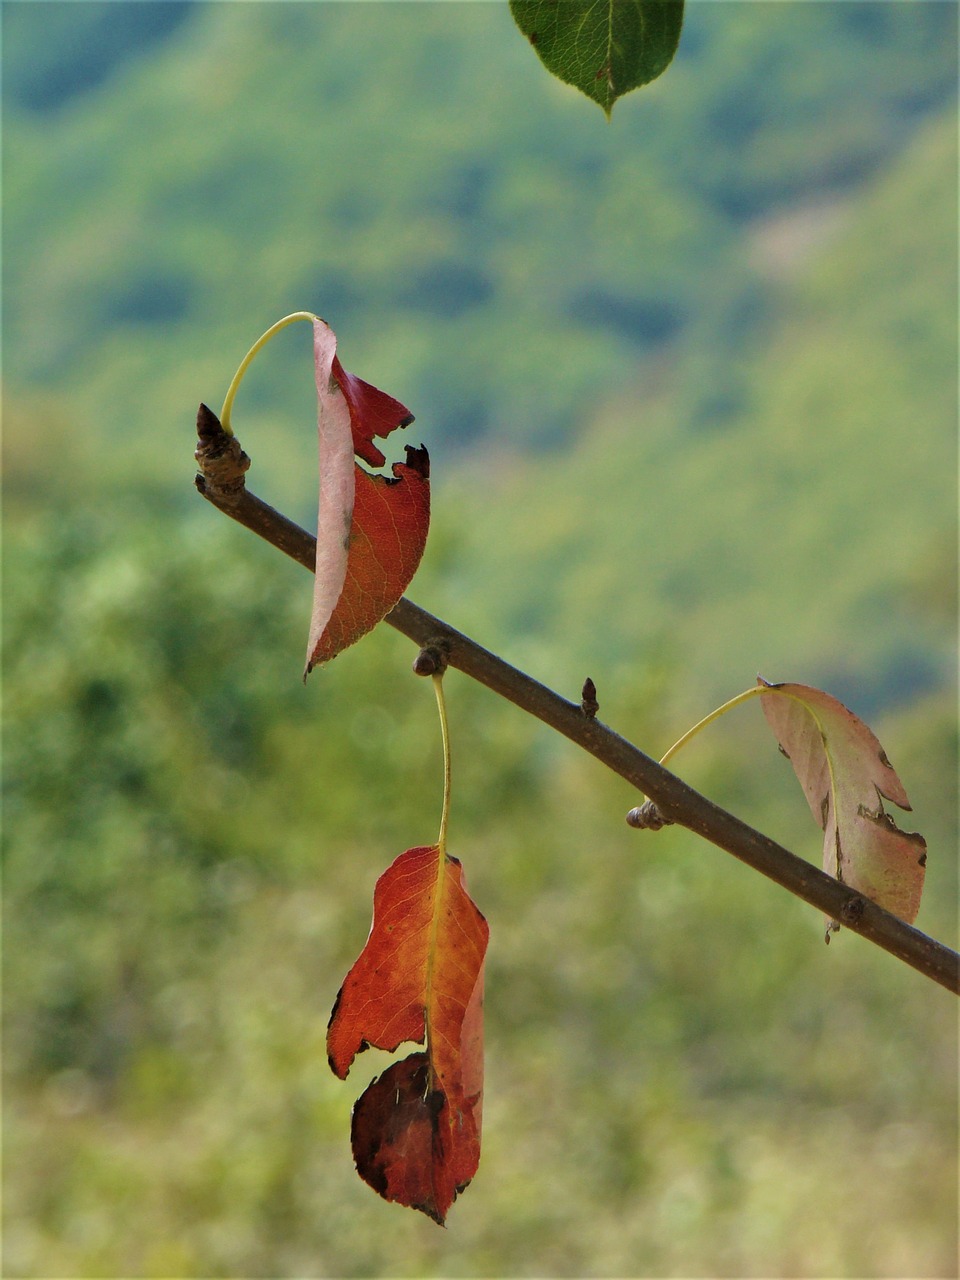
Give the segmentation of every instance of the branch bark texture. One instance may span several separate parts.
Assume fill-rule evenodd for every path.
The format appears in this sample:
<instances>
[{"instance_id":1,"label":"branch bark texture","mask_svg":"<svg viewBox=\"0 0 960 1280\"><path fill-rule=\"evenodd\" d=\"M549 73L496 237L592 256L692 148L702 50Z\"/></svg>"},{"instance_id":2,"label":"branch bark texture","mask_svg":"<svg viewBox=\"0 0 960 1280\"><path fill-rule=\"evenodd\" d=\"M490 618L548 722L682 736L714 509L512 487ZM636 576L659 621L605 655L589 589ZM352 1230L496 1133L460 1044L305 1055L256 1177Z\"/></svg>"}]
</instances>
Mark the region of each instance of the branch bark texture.
<instances>
[{"instance_id":1,"label":"branch bark texture","mask_svg":"<svg viewBox=\"0 0 960 1280\"><path fill-rule=\"evenodd\" d=\"M954 993L960 994L960 955L852 890L710 801L575 703L564 698L404 597L384 620L422 648L442 641L449 663L564 735L653 800L665 820L688 828ZM215 415L203 404L198 414L197 489L212 504L313 572L316 542L310 534L245 489L245 473L250 463L235 437L226 435Z\"/></svg>"}]
</instances>

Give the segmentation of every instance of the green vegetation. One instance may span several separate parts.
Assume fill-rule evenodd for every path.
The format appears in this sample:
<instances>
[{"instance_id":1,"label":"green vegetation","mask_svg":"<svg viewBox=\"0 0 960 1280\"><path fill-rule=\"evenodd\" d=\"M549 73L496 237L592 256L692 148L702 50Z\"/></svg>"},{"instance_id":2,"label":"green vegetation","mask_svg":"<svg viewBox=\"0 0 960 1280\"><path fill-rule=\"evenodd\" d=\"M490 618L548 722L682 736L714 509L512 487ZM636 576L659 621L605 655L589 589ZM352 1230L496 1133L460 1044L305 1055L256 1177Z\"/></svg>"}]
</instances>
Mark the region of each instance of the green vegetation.
<instances>
[{"instance_id":1,"label":"green vegetation","mask_svg":"<svg viewBox=\"0 0 960 1280\"><path fill-rule=\"evenodd\" d=\"M297 681L307 575L203 510L157 543L156 531L122 508L67 521L52 512L26 526L9 579L6 903L8 1119L7 1273L15 1275L358 1275L401 1274L659 1274L717 1269L732 1273L946 1274L953 1243L955 1050L952 998L847 934L826 950L815 915L694 839L670 832L644 840L622 824L634 794L465 681L450 676L456 775L451 846L472 869L471 890L495 925L488 980L488 1099L482 1169L440 1243L378 1202L352 1174L345 1136L351 1089L327 1071L322 1035L336 989L368 928L371 885L387 857L435 833L439 804L439 747L430 690L406 675L409 645L385 629L339 659L310 699ZM951 848L952 722L946 708L922 704L878 728L895 751L932 849L923 926L948 937L956 888ZM803 804L761 729L745 735L757 766L720 730L695 763L704 786L776 834L816 853ZM660 691L637 688L617 717L663 738ZM810 1237L809 1217L831 1223Z\"/></svg>"},{"instance_id":2,"label":"green vegetation","mask_svg":"<svg viewBox=\"0 0 960 1280\"><path fill-rule=\"evenodd\" d=\"M451 603L442 607L497 647L526 632L538 648L533 663L556 681L588 666L602 688L629 678L641 655L668 646L693 697L687 711L695 717L760 672L820 684L867 713L950 685L955 641L956 419L956 132L953 118L935 122L855 205L838 209L821 248L778 285L761 334L739 337L722 350L692 342L658 368L652 395L650 369L600 408L568 452L516 460L478 487L469 474L458 488L457 552L448 557ZM753 232L757 256L801 225ZM470 582L469 599L455 591L460 580ZM814 232L823 214L806 214Z\"/></svg>"},{"instance_id":3,"label":"green vegetation","mask_svg":"<svg viewBox=\"0 0 960 1280\"><path fill-rule=\"evenodd\" d=\"M63 389L77 421L113 442L116 422L132 420L149 440L151 466L172 481L179 471L164 428L183 414L184 391L213 400L254 334L288 311L310 308L334 323L352 363L403 399L446 450L484 440L525 448L574 434L594 404L636 373L638 362L688 333L707 351L765 328L768 289L744 263L744 223L800 201L855 188L908 144L931 111L950 107L955 83L956 13L940 3L791 6L773 21L766 5L697 6L667 76L621 102L611 127L539 68L504 5L433 6L383 4L356 13L343 5L247 4L232 10L197 4L147 60L132 61L56 116L28 110L6 85L5 337L16 381ZM292 422L312 418L312 387L299 361L304 336L294 334L247 394L267 421L264 454L292 447L270 430L284 405ZM33 6L14 3L5 57L13 66L34 56L35 42L17 45ZM49 47L56 29L44 6L41 32ZM309 511L309 483L287 491Z\"/></svg>"},{"instance_id":4,"label":"green vegetation","mask_svg":"<svg viewBox=\"0 0 960 1280\"><path fill-rule=\"evenodd\" d=\"M338 985L367 933L372 883L389 858L437 832L441 752L431 689L409 675L410 644L383 626L302 687L309 576L191 494L191 418L201 397L216 405L248 343L283 311L315 306L337 327L347 365L412 405L435 462L434 529L411 596L573 697L592 674L605 719L652 752L755 674L820 683L869 717L908 788L931 852L919 927L956 944L956 735L950 654L955 623L956 11L948 5L692 5L677 60L664 80L618 105L613 124L542 73L499 6L422 6L203 5L115 50L77 91L39 101L24 87L41 34L65 86L100 6L42 6L5 4L5 1274L12 1276L739 1275L950 1276L957 1242L956 1008L953 998L846 932L825 949L816 914L691 835L630 832L622 818L638 797L568 745L452 672L447 681L455 774L450 842L492 927L487 984L487 1090L481 1170L444 1231L378 1201L353 1173L346 1135L350 1102L382 1063L362 1060L345 1086L327 1070L323 1033ZM314 405L306 335L282 334L244 382L233 424L254 460L252 487L309 523ZM754 707L700 738L681 767L703 790L816 862L819 836Z\"/></svg>"}]
</instances>

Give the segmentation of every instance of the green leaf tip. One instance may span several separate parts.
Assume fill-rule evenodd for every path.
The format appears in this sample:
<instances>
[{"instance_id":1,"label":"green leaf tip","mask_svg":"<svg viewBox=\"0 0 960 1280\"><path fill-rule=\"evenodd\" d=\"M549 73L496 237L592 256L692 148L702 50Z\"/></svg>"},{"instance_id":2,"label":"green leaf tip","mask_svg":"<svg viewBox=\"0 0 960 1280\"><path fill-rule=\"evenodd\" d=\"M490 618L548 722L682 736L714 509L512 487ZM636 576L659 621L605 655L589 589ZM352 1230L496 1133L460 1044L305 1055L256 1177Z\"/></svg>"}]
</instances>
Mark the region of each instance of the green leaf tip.
<instances>
[{"instance_id":1,"label":"green leaf tip","mask_svg":"<svg viewBox=\"0 0 960 1280\"><path fill-rule=\"evenodd\" d=\"M529 40L547 70L563 82L571 84L600 105L609 119L617 98L656 79L667 69L677 50L683 20L684 0L510 0L510 10L519 29Z\"/></svg>"}]
</instances>

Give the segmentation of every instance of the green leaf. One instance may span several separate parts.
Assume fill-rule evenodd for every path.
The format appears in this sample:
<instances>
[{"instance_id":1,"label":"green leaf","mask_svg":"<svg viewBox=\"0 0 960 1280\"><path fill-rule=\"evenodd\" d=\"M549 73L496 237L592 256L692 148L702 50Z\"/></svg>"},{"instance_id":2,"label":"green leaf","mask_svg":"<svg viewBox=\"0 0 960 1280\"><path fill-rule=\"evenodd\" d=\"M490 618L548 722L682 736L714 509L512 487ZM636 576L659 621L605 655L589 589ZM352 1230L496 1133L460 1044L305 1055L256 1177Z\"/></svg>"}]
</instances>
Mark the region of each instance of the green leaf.
<instances>
[{"instance_id":1,"label":"green leaf","mask_svg":"<svg viewBox=\"0 0 960 1280\"><path fill-rule=\"evenodd\" d=\"M656 79L670 64L678 47L683 17L683 0L511 0L510 9L519 28L527 36L546 68L560 80L573 85L599 104L609 118L615 101L624 94Z\"/></svg>"}]
</instances>

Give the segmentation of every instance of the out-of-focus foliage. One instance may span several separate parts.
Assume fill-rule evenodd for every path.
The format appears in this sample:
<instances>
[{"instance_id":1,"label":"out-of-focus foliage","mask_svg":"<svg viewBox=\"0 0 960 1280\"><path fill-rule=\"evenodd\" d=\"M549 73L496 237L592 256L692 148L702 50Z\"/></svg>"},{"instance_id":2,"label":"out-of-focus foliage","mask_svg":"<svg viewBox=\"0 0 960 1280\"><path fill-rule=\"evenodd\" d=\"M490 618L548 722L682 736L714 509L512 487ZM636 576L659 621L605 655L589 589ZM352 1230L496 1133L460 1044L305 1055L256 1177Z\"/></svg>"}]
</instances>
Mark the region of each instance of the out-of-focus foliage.
<instances>
[{"instance_id":1,"label":"out-of-focus foliage","mask_svg":"<svg viewBox=\"0 0 960 1280\"><path fill-rule=\"evenodd\" d=\"M734 1275L947 1276L956 1268L956 1012L954 999L847 932L825 949L818 915L691 835L632 833L622 820L637 795L557 737L451 671L454 795L450 848L469 868L471 894L489 920L484 1159L445 1231L381 1202L355 1177L345 1136L353 1096L325 1064L325 1022L341 978L362 944L384 855L434 838L440 803L440 746L431 689L409 674L410 644L383 626L301 686L310 577L190 494L192 416L199 398L215 399L256 328L295 306L317 305L339 329L352 364L411 403L442 477L415 598L576 698L586 673L597 679L601 716L654 753L711 702L753 677L812 679L869 717L905 782L930 850L920 928L956 941L956 727L948 650L955 621L955 120L940 112L955 77L954 8L944 5L696 5L670 76L589 127L536 69L498 6L350 6L199 5L151 47L40 114L5 81L5 1096L5 1273L11 1276ZM692 747L682 770L709 794L816 862L820 840L755 708ZM251 485L308 521L315 407L297 336L237 404L236 429L254 460ZM500 39L518 74L487 79L484 58ZM569 454L525 460L523 442L567 437ZM451 440L487 442L452 480Z\"/></svg>"},{"instance_id":2,"label":"out-of-focus foliage","mask_svg":"<svg viewBox=\"0 0 960 1280\"><path fill-rule=\"evenodd\" d=\"M951 4L867 4L694 6L687 15L681 49L667 76L620 104L612 127L536 68L504 5L434 5L427 23L417 5L197 4L147 57L129 61L55 115L33 109L16 73L5 82L5 343L18 352L14 377L70 390L74 413L95 431L149 402L158 422L179 414L185 382L214 402L227 367L246 351L250 333L299 307L317 311L335 326L352 361L441 431L449 446L489 439L525 445L568 437L598 396L686 334L711 350L721 337L737 343L764 326L767 288L743 266L743 225L798 201L849 191L909 142L927 114L950 102L955 88L956 10ZM72 5L14 5L5 30L5 66L29 64L40 41L82 60L87 44ZM292 333L248 383L247 405L308 414L312 390L296 359L305 337ZM172 475L165 447L152 452L153 465ZM310 488L287 479L287 488L306 505ZM143 4L125 22L146 21L157 5Z\"/></svg>"},{"instance_id":3,"label":"out-of-focus foliage","mask_svg":"<svg viewBox=\"0 0 960 1280\"><path fill-rule=\"evenodd\" d=\"M191 14L190 0L178 0L117 6L113 0L86 0L81 5L72 0L46 0L41 16L32 11L32 0L11 0L3 10L4 37L14 50L4 63L4 92L7 103L40 115L54 114L73 105L86 94L97 89L129 60L154 53L157 43L175 31Z\"/></svg>"},{"instance_id":4,"label":"out-of-focus foliage","mask_svg":"<svg viewBox=\"0 0 960 1280\"><path fill-rule=\"evenodd\" d=\"M7 574L6 876L7 1270L9 1275L353 1275L406 1274L785 1274L946 1274L955 1236L955 1044L953 999L849 934L826 950L818 917L716 851L674 831L643 839L622 824L630 790L452 672L455 796L451 848L472 868L471 891L494 926L488 962L486 1143L480 1171L440 1240L377 1201L352 1173L346 1136L352 1096L327 1069L323 1031L338 983L368 929L370 892L388 846L399 850L433 829L439 805L439 751L430 689L408 674L409 645L384 628L339 658L307 692L297 678L309 579L212 513L152 528L124 510L48 514L21 524ZM948 936L955 897L952 715L934 702L883 725L932 847L922 926ZM809 820L761 726L718 738L690 763L703 787L801 849ZM664 740L654 688L609 692L614 721Z\"/></svg>"},{"instance_id":5,"label":"out-of-focus foliage","mask_svg":"<svg viewBox=\"0 0 960 1280\"><path fill-rule=\"evenodd\" d=\"M731 333L725 346L695 343L638 377L607 403L567 453L512 461L477 486L468 473L457 486L461 520L448 608L496 644L518 632L535 636L542 666L551 679L574 657L616 680L637 636L659 636L685 668L693 719L761 671L770 679L799 678L829 691L870 719L878 709L951 684L955 663L956 563L957 137L952 116L925 129L898 163L856 203L763 223L750 236L751 253L775 273L775 290L759 334ZM528 494L536 494L537 518L529 518Z\"/></svg>"}]
</instances>

